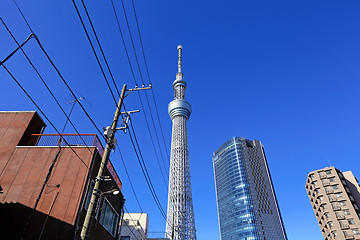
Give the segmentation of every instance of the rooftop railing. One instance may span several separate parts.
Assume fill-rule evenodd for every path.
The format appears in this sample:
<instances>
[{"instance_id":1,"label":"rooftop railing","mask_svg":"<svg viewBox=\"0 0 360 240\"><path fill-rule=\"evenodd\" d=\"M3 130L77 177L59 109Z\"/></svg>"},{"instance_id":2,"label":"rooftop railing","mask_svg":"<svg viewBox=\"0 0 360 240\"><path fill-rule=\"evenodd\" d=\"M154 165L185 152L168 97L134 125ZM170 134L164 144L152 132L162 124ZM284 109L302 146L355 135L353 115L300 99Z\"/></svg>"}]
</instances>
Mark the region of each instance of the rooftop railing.
<instances>
[{"instance_id":1,"label":"rooftop railing","mask_svg":"<svg viewBox=\"0 0 360 240\"><path fill-rule=\"evenodd\" d=\"M56 146L67 147L65 146L74 147L96 147L101 157L103 155L104 149L97 135L98 134L61 134L61 136L58 134L32 134L28 143L28 146ZM107 162L107 167L109 171L121 191L122 184L110 160Z\"/></svg>"}]
</instances>

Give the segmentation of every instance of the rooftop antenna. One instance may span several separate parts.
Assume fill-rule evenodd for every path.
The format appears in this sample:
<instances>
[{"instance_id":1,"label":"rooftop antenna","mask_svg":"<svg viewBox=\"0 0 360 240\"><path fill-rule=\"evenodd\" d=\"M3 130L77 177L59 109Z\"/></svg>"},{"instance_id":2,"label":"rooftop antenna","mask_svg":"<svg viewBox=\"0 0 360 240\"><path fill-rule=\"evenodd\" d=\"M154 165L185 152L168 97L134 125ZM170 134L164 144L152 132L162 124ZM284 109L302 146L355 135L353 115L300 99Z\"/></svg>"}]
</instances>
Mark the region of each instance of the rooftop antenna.
<instances>
[{"instance_id":1,"label":"rooftop antenna","mask_svg":"<svg viewBox=\"0 0 360 240\"><path fill-rule=\"evenodd\" d=\"M329 164L329 167L333 166L332 165L329 159L330 158L326 158Z\"/></svg>"},{"instance_id":2,"label":"rooftop antenna","mask_svg":"<svg viewBox=\"0 0 360 240\"><path fill-rule=\"evenodd\" d=\"M72 100L69 101L64 104L71 104L72 102L72 106L67 118L63 128L61 134L63 134L69 119L74 107L76 103L77 102L85 99L84 97L80 97L80 98Z\"/></svg>"}]
</instances>

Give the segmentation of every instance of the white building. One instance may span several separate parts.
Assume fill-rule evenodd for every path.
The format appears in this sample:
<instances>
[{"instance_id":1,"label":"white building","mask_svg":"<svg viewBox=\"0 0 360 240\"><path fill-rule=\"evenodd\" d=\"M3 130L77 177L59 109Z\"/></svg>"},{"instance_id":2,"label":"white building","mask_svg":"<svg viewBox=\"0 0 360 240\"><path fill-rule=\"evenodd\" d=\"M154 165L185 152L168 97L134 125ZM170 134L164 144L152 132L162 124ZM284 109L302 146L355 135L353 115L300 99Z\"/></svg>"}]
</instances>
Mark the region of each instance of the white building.
<instances>
[{"instance_id":1,"label":"white building","mask_svg":"<svg viewBox=\"0 0 360 240\"><path fill-rule=\"evenodd\" d=\"M121 230L121 235L120 240L147 240L148 226L148 215L145 213L124 213L124 215Z\"/></svg>"}]
</instances>

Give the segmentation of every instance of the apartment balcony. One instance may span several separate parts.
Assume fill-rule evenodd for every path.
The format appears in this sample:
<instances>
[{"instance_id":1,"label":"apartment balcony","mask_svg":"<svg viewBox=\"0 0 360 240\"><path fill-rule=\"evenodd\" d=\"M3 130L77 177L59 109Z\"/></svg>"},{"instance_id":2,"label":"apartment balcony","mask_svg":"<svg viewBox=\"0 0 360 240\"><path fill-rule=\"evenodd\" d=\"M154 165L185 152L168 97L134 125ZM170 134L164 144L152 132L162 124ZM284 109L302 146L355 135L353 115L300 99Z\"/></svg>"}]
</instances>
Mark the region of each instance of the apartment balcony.
<instances>
[{"instance_id":1,"label":"apartment balcony","mask_svg":"<svg viewBox=\"0 0 360 240\"><path fill-rule=\"evenodd\" d=\"M348 235L344 237L346 238L344 239L355 239L354 235Z\"/></svg>"},{"instance_id":2,"label":"apartment balcony","mask_svg":"<svg viewBox=\"0 0 360 240\"><path fill-rule=\"evenodd\" d=\"M329 196L329 201L332 202L337 201L337 197L333 196Z\"/></svg>"},{"instance_id":3,"label":"apartment balcony","mask_svg":"<svg viewBox=\"0 0 360 240\"><path fill-rule=\"evenodd\" d=\"M330 181L327 179L326 179L322 180L323 187L324 186L329 186L330 185Z\"/></svg>"},{"instance_id":4,"label":"apartment balcony","mask_svg":"<svg viewBox=\"0 0 360 240\"><path fill-rule=\"evenodd\" d=\"M333 189L327 188L325 190L327 195L328 194L329 194L333 193Z\"/></svg>"},{"instance_id":5,"label":"apartment balcony","mask_svg":"<svg viewBox=\"0 0 360 240\"><path fill-rule=\"evenodd\" d=\"M327 177L328 176L324 173L320 173L319 175L321 180L322 179L323 179Z\"/></svg>"},{"instance_id":6,"label":"apartment balcony","mask_svg":"<svg viewBox=\"0 0 360 240\"><path fill-rule=\"evenodd\" d=\"M340 224L341 229L345 230L343 229L349 229L349 225L347 224Z\"/></svg>"},{"instance_id":7,"label":"apartment balcony","mask_svg":"<svg viewBox=\"0 0 360 240\"><path fill-rule=\"evenodd\" d=\"M331 208L335 211L340 210L341 210L341 207L339 206L335 206Z\"/></svg>"}]
</instances>

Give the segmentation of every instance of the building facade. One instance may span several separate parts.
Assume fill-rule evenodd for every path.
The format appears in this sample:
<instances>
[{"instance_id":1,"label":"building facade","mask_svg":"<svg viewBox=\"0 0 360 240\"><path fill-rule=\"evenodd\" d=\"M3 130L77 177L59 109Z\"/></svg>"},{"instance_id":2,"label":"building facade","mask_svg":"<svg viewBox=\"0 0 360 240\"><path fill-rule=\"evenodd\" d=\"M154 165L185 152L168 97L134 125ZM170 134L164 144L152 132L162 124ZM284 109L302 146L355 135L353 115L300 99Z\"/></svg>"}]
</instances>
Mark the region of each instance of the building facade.
<instances>
[{"instance_id":1,"label":"building facade","mask_svg":"<svg viewBox=\"0 0 360 240\"><path fill-rule=\"evenodd\" d=\"M174 95L174 100L169 103L168 112L173 123L172 128L171 153L170 160L169 188L168 195L166 230L166 237L172 240L195 240L196 238L195 224L193 207L190 172L187 127L187 122L191 113L191 105L185 99L185 91L187 86L186 82L183 78L183 73L181 72L182 60L182 46L178 45L178 72L176 75L176 79L173 83Z\"/></svg>"},{"instance_id":2,"label":"building facade","mask_svg":"<svg viewBox=\"0 0 360 240\"><path fill-rule=\"evenodd\" d=\"M325 240L334 239L360 239L360 212L359 208L360 204L360 189L358 181L354 176L351 171L343 172L333 167L328 167L320 170L310 172L308 175L305 187L322 233Z\"/></svg>"},{"instance_id":3,"label":"building facade","mask_svg":"<svg viewBox=\"0 0 360 240\"><path fill-rule=\"evenodd\" d=\"M214 152L213 161L218 211L220 230L220 235L222 240L280 240L287 239L280 213L266 159L263 147L260 141L255 140L253 141L238 137L234 137L226 142L218 149Z\"/></svg>"},{"instance_id":4,"label":"building facade","mask_svg":"<svg viewBox=\"0 0 360 240\"><path fill-rule=\"evenodd\" d=\"M79 239L80 232L86 213L93 187L95 178L100 164L103 147L95 134L63 134L63 138L56 134L42 134L46 126L40 117L36 112L0 112L0 185L3 190L0 194L0 225L1 239ZM100 197L96 214L97 225L92 225L90 239L114 240L119 238L121 212L123 205L123 197L121 193L121 182L110 161L104 174L108 177L101 185Z\"/></svg>"},{"instance_id":5,"label":"building facade","mask_svg":"<svg viewBox=\"0 0 360 240\"><path fill-rule=\"evenodd\" d=\"M147 240L148 228L149 223L148 216L146 213L124 213L123 220L123 222L121 232L121 236L120 240Z\"/></svg>"}]
</instances>

